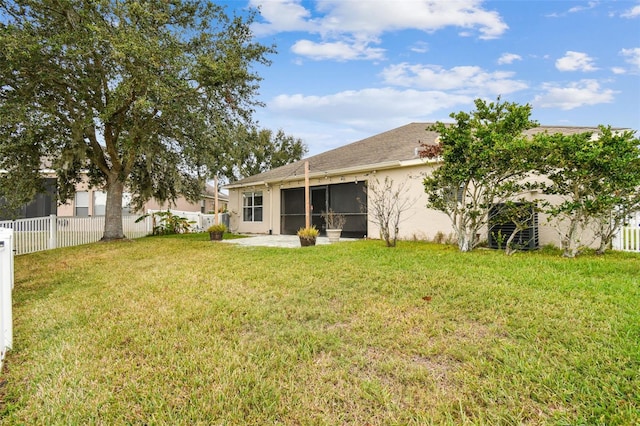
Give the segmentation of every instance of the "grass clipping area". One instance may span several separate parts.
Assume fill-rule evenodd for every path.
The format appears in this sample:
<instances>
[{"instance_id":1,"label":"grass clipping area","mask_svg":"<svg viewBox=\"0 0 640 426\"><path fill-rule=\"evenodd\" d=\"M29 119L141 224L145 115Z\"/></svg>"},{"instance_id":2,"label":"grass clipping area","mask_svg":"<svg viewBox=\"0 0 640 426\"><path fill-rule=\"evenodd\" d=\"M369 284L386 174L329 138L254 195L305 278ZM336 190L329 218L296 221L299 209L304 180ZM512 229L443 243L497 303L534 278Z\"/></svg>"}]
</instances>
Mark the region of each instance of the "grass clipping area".
<instances>
[{"instance_id":1,"label":"grass clipping area","mask_svg":"<svg viewBox=\"0 0 640 426\"><path fill-rule=\"evenodd\" d=\"M522 253L509 257L489 249L460 254L454 247L403 241L393 250L378 241L358 241L303 249L251 248L210 242L206 234L145 238L129 243L97 244L20 256L15 259L14 344L0 378L0 424L150 424L327 425L350 424L638 424L640 420L640 256L622 253L567 259L550 252Z\"/></svg>"}]
</instances>

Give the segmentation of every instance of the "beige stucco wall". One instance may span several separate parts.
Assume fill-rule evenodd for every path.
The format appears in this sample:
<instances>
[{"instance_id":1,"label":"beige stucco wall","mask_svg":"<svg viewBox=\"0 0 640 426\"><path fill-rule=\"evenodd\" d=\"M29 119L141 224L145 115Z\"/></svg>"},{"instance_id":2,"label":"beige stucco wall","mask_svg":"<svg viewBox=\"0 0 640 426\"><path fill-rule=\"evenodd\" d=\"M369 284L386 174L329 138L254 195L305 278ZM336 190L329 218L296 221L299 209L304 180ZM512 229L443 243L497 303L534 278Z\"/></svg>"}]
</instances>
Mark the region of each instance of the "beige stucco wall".
<instances>
[{"instance_id":1,"label":"beige stucco wall","mask_svg":"<svg viewBox=\"0 0 640 426\"><path fill-rule=\"evenodd\" d=\"M395 188L404 183L407 192L403 191L405 199L409 200L411 207L401 213L398 236L401 239L433 240L437 233L441 232L446 236L452 235L454 231L447 215L435 210L426 208L428 197L424 190L423 178L433 170L433 165L420 165L407 168L386 170L377 172L369 177L370 181L383 183L386 177L392 179ZM370 238L379 238L380 234L378 227L372 223L370 214L368 228ZM370 190L368 197L368 211L371 212L372 198Z\"/></svg>"},{"instance_id":2,"label":"beige stucco wall","mask_svg":"<svg viewBox=\"0 0 640 426\"><path fill-rule=\"evenodd\" d=\"M273 186L272 185L259 185L249 186L241 189L229 190L229 202L227 207L230 217L230 229L232 232L256 234L268 234L271 229L272 234L280 235L280 188L285 187L297 187L298 185ZM245 222L242 217L243 207L243 193L248 192L258 192L261 191L263 196L263 220L260 222Z\"/></svg>"},{"instance_id":3,"label":"beige stucco wall","mask_svg":"<svg viewBox=\"0 0 640 426\"><path fill-rule=\"evenodd\" d=\"M101 190L94 188L89 188L88 183L84 180L76 185L76 192L89 191L89 204L88 206L89 216L94 216L94 201L96 196L95 193L98 192L102 192ZM57 208L57 215L62 217L67 216L75 216L75 199L73 198L64 204L59 204Z\"/></svg>"},{"instance_id":4,"label":"beige stucco wall","mask_svg":"<svg viewBox=\"0 0 640 426\"><path fill-rule=\"evenodd\" d=\"M360 173L342 174L334 176L310 177L309 187L349 182L366 181L376 178L383 182L387 175L396 182L407 180L407 197L415 200L411 208L403 213L400 226L400 238L407 239L432 239L439 230L447 235L453 232L448 217L443 213L426 209L427 198L422 185L422 179L428 168L423 165L398 169L379 171L372 173ZM266 234L271 230L273 234L280 234L280 215L281 189L304 187L304 177L298 180L266 185L264 184L229 190L229 209L231 216L231 228L232 232ZM242 193L262 190L263 196L263 222L246 222L242 220ZM379 238L379 230L369 219L367 236L373 238Z\"/></svg>"},{"instance_id":5,"label":"beige stucco wall","mask_svg":"<svg viewBox=\"0 0 640 426\"><path fill-rule=\"evenodd\" d=\"M413 201L412 207L402 213L399 229L399 239L433 240L439 232L446 238L450 237L455 241L453 228L447 214L426 207L428 199L422 182L425 176L437 167L432 164L416 164L411 166L366 173L356 173L333 176L311 177L310 186L359 181L369 181L376 179L382 183L387 176L397 184L406 181L406 197ZM274 234L280 234L280 189L304 187L304 177L297 180L268 185L262 184L229 190L229 211L231 215L231 230L234 232L256 234L268 234L270 230ZM242 217L242 194L249 191L263 191L263 222L243 222ZM541 246L549 244L560 246L560 238L554 226L547 221L547 216L539 213L539 242ZM369 216L367 236L371 238L379 238L379 230ZM581 240L585 244L593 242L593 234L587 230ZM531 192L524 197L530 200L540 198L540 193ZM555 196L545 196L550 202L558 202L562 198ZM482 239L487 239L486 228L482 233ZM369 210L371 213L371 196L369 195Z\"/></svg>"}]
</instances>

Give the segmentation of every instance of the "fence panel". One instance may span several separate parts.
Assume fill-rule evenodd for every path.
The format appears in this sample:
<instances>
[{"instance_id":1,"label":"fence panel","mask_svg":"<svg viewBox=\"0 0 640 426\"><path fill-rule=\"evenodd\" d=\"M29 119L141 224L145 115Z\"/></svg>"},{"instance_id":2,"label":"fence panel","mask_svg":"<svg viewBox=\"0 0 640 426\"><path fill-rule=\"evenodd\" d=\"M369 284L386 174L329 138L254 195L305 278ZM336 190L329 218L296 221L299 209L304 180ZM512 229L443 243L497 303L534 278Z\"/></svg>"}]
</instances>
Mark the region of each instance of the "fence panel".
<instances>
[{"instance_id":1,"label":"fence panel","mask_svg":"<svg viewBox=\"0 0 640 426\"><path fill-rule=\"evenodd\" d=\"M613 241L613 248L617 250L627 251L632 252L640 252L640 226L630 227L632 226L628 226L620 228L621 229L616 236Z\"/></svg>"},{"instance_id":2,"label":"fence panel","mask_svg":"<svg viewBox=\"0 0 640 426\"><path fill-rule=\"evenodd\" d=\"M104 229L104 216L96 216L94 217L61 217L57 218L57 230L56 234L57 238L57 244L55 248L67 247L91 243L99 241L102 237Z\"/></svg>"},{"instance_id":3,"label":"fence panel","mask_svg":"<svg viewBox=\"0 0 640 426\"><path fill-rule=\"evenodd\" d=\"M0 227L12 229L14 233L13 241L16 254L24 254L48 249L50 245L51 221L50 217L40 217L36 218L22 219L14 221L4 221L0 222Z\"/></svg>"},{"instance_id":4,"label":"fence panel","mask_svg":"<svg viewBox=\"0 0 640 426\"><path fill-rule=\"evenodd\" d=\"M618 250L634 252L640 252L640 212L637 212L629 219L625 226L621 227L617 234L615 236L612 243L613 249Z\"/></svg>"},{"instance_id":5,"label":"fence panel","mask_svg":"<svg viewBox=\"0 0 640 426\"><path fill-rule=\"evenodd\" d=\"M15 233L12 229L2 227L0 230L0 371L1 371L6 351L12 348L13 340L12 313L12 294L14 278L13 269L13 237Z\"/></svg>"},{"instance_id":6,"label":"fence panel","mask_svg":"<svg viewBox=\"0 0 640 426\"><path fill-rule=\"evenodd\" d=\"M50 217L23 219L12 221L0 221L0 229L5 228L14 230L14 251L17 255L57 248L93 243L98 241L102 238L104 230L104 216L86 217L58 217L52 214ZM138 216L126 214L123 218L123 230L126 238L138 238L151 234L151 222L149 218L136 223Z\"/></svg>"},{"instance_id":7,"label":"fence panel","mask_svg":"<svg viewBox=\"0 0 640 426\"><path fill-rule=\"evenodd\" d=\"M126 237L131 239L143 237L152 234L152 221L150 217L147 217L143 220L136 223L139 217L140 216L134 215L124 215L123 218L123 230Z\"/></svg>"},{"instance_id":8,"label":"fence panel","mask_svg":"<svg viewBox=\"0 0 640 426\"><path fill-rule=\"evenodd\" d=\"M206 231L206 229L215 223L215 214L207 214L196 212L172 210L168 210L174 215L183 217L192 222L191 232L199 232ZM219 223L224 223L229 229L229 215L226 213L217 214ZM157 213L167 210L149 210L148 213Z\"/></svg>"}]
</instances>

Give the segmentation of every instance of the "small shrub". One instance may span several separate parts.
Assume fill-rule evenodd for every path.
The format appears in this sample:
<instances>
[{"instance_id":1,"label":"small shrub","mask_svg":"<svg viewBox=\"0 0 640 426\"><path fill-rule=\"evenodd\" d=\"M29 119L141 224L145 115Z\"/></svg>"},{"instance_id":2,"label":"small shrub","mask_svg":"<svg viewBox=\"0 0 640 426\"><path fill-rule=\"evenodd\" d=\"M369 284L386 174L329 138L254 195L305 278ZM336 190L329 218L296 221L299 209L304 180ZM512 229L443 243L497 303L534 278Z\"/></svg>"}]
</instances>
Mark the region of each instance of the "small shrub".
<instances>
[{"instance_id":1,"label":"small shrub","mask_svg":"<svg viewBox=\"0 0 640 426\"><path fill-rule=\"evenodd\" d=\"M297 235L302 238L309 239L315 239L319 235L319 231L314 225L310 227L301 228L297 231Z\"/></svg>"},{"instance_id":2,"label":"small shrub","mask_svg":"<svg viewBox=\"0 0 640 426\"><path fill-rule=\"evenodd\" d=\"M444 244L445 242L445 238L446 238L444 233L440 231L438 231L435 235L433 239L433 242L439 244Z\"/></svg>"},{"instance_id":3,"label":"small shrub","mask_svg":"<svg viewBox=\"0 0 640 426\"><path fill-rule=\"evenodd\" d=\"M141 216L135 221L137 223L143 220L147 217L151 216L153 225L152 234L155 235L161 235L180 234L189 233L192 225L196 223L195 221L189 221L187 218L175 215L169 211L161 211L159 212L155 212Z\"/></svg>"},{"instance_id":4,"label":"small shrub","mask_svg":"<svg viewBox=\"0 0 640 426\"><path fill-rule=\"evenodd\" d=\"M219 232L223 233L227 231L227 228L225 224L221 223L220 224L216 224L212 225L208 228L207 227L207 232L212 233Z\"/></svg>"},{"instance_id":5,"label":"small shrub","mask_svg":"<svg viewBox=\"0 0 640 426\"><path fill-rule=\"evenodd\" d=\"M346 218L344 214L334 212L331 208L326 212L322 211L321 216L325 221L327 229L342 229L346 222Z\"/></svg>"}]
</instances>

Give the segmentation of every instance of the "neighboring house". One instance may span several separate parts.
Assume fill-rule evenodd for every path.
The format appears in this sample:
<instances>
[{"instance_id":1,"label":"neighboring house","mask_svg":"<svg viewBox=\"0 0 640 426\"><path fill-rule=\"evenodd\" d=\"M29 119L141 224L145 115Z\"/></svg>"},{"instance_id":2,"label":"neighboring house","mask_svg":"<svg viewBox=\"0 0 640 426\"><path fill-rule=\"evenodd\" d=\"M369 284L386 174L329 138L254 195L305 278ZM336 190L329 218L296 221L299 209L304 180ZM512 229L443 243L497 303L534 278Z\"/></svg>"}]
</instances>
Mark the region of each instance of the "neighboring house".
<instances>
[{"instance_id":1,"label":"neighboring house","mask_svg":"<svg viewBox=\"0 0 640 426\"><path fill-rule=\"evenodd\" d=\"M63 217L75 216L79 217L96 216L101 216L105 214L106 202L106 192L99 189L89 187L86 182L79 183L73 199L64 204L58 205L56 197L56 179L54 173L48 170L45 185L46 192L37 195L34 201L23 207L18 213L19 218L43 217L53 214ZM146 203L141 212L135 212L130 209L131 194L124 192L123 197L123 214L141 214L151 210L164 210L169 209L182 211L206 213L214 212L215 198L214 187L207 184L201 199L197 203L192 203L181 197L171 204L167 203L159 204L154 199ZM226 211L228 202L228 195L219 192L218 199L218 211ZM1 213L0 220L4 219Z\"/></svg>"},{"instance_id":2,"label":"neighboring house","mask_svg":"<svg viewBox=\"0 0 640 426\"><path fill-rule=\"evenodd\" d=\"M57 213L60 216L99 216L105 214L106 202L106 192L95 188L88 188L86 184L79 184L74 199L63 205L58 206ZM207 184L201 198L198 202L194 203L188 201L184 198L180 197L173 203L159 203L153 199L148 201L143 207L141 211L137 212L130 209L131 194L127 193L123 193L123 214L132 214L145 213L151 210L167 210L167 209L190 212L209 213L214 212L215 198L215 194L214 187ZM225 211L227 207L228 199L227 194L219 193L218 198L218 210Z\"/></svg>"},{"instance_id":3,"label":"neighboring house","mask_svg":"<svg viewBox=\"0 0 640 426\"><path fill-rule=\"evenodd\" d=\"M38 193L33 201L23 206L18 211L5 211L3 208L3 201L0 197L0 220L4 220L16 217L23 218L44 217L56 213L57 206L56 199L56 178L46 178L44 184L44 192Z\"/></svg>"},{"instance_id":4,"label":"neighboring house","mask_svg":"<svg viewBox=\"0 0 640 426\"><path fill-rule=\"evenodd\" d=\"M147 202L144 207L144 211L153 210L165 210L169 209L181 211L207 213L215 213L215 187L206 183L204 194L201 194L201 199L196 203L192 203L181 197L170 205L167 202L163 203L159 203L153 199ZM226 212L228 204L228 195L218 191L218 212Z\"/></svg>"},{"instance_id":5,"label":"neighboring house","mask_svg":"<svg viewBox=\"0 0 640 426\"><path fill-rule=\"evenodd\" d=\"M347 221L343 231L345 237L370 237L379 238L379 231L366 215L370 208L367 197L367 183L376 179L381 183L388 177L396 183L406 182L408 188L407 197L415 201L410 209L403 213L399 229L399 237L405 239L433 239L439 233L449 236L453 234L450 219L442 212L426 208L427 199L422 180L438 166L437 162L419 158L420 143L435 144L438 136L436 132L425 130L431 123L412 123L407 125L235 182L225 186L229 191L229 211L231 215L231 230L235 232L252 233L295 234L297 230L305 225L305 181L304 162L309 161L310 197L312 208L312 224L324 231L324 223L320 215L329 208L346 215ZM530 135L543 132L569 134L597 131L597 127L559 127L541 126L525 132ZM560 245L557 234L541 216L539 222L539 243ZM530 194L531 200L539 194Z\"/></svg>"}]
</instances>

